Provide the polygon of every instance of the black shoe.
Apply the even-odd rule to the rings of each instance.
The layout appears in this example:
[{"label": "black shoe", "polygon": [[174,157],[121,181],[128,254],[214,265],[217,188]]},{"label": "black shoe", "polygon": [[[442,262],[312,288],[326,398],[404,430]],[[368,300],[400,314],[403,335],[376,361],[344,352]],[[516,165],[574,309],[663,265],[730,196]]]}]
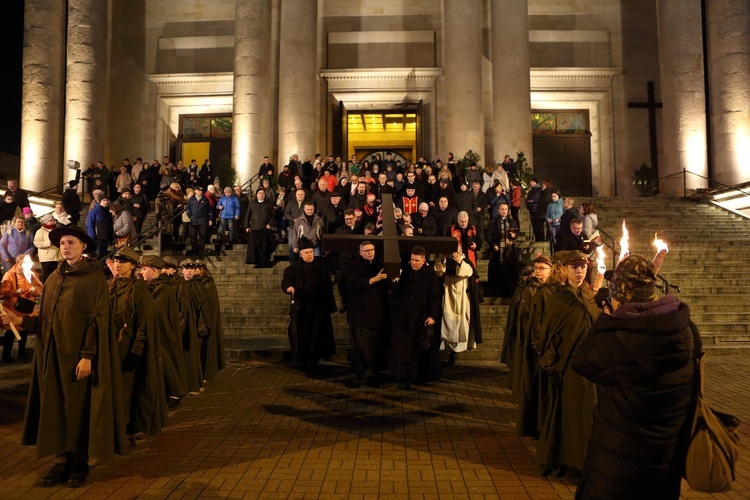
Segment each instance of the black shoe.
[{"label": "black shoe", "polygon": [[88,477],[89,471],[88,465],[81,466],[73,466],[70,472],[70,476],[67,483],[70,488],[76,488],[81,486],[86,483]]},{"label": "black shoe", "polygon": [[454,352],[449,352],[448,356],[448,360],[447,365],[450,366],[454,366],[456,362],[457,358],[457,354]]},{"label": "black shoe", "polygon": [[180,398],[176,398],[170,397],[168,401],[168,408],[169,410],[174,409],[180,406],[181,402]]},{"label": "black shoe", "polygon": [[365,382],[364,378],[357,378],[349,382],[345,385],[349,388],[360,388]]},{"label": "black shoe", "polygon": [[70,468],[67,463],[58,463],[53,466],[41,480],[39,483],[41,487],[51,487],[58,486],[67,482],[70,476]]}]

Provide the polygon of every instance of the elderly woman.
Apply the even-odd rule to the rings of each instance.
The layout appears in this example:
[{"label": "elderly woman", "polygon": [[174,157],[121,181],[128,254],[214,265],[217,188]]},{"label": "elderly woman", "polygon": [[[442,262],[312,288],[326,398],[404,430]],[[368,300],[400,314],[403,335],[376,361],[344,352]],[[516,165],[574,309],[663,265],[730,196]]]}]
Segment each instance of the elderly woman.
[{"label": "elderly woman", "polygon": [[54,212],[50,215],[53,219],[57,227],[65,227],[69,226],[72,222],[71,216],[67,213],[63,204],[60,200],[59,202],[55,202]]},{"label": "elderly woman", "polygon": [[43,272],[42,281],[44,283],[48,277],[53,273],[62,259],[62,255],[59,249],[51,243],[49,233],[57,227],[56,220],[50,213],[42,217],[41,223],[41,227],[36,233],[34,237],[34,245],[38,250],[38,257],[42,267]]},{"label": "elderly woman", "polygon": [[35,249],[32,236],[26,229],[25,217],[17,216],[12,220],[12,225],[0,238],[0,254],[3,260],[3,268],[6,273],[13,267],[16,256],[26,254],[32,253]]},{"label": "elderly woman", "polygon": [[124,167],[120,167],[120,171],[115,184],[117,192],[120,194],[122,193],[124,189],[131,189],[133,182],[132,176],[128,173],[127,168],[123,166]]},{"label": "elderly woman", "polygon": [[136,236],[135,227],[133,223],[132,216],[129,212],[122,207],[123,206],[116,202],[110,205],[110,209],[113,219],[113,229],[115,237],[115,246],[118,248],[127,245],[130,238],[135,237]]},{"label": "elderly woman", "polygon": [[[0,285],[0,296],[4,301],[4,308],[11,311],[17,315],[31,315],[36,316],[38,313],[35,303],[36,298],[41,296],[43,286],[38,276],[32,269],[33,263],[29,258],[27,265],[23,263],[26,255],[18,255],[15,259],[15,265],[4,276]],[[0,362],[5,363],[11,363],[16,362],[11,356],[15,336],[13,331],[7,330],[4,336],[2,355]],[[26,361],[26,354],[25,350],[28,332],[19,326],[18,331],[21,337],[18,341],[18,361]],[[28,273],[30,280],[26,277],[24,272]]]}]

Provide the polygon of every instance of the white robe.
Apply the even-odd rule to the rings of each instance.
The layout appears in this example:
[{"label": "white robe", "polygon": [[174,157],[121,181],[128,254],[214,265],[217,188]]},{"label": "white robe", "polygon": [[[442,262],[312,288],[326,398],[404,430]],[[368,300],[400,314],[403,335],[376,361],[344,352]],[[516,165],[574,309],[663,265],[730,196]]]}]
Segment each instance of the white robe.
[{"label": "white robe", "polygon": [[467,262],[463,261],[457,268],[455,275],[444,275],[445,285],[445,292],[443,300],[443,312],[441,334],[441,350],[448,349],[454,352],[462,352],[476,347],[474,335],[470,327],[470,304],[467,292],[468,281],[473,275],[473,269]]}]

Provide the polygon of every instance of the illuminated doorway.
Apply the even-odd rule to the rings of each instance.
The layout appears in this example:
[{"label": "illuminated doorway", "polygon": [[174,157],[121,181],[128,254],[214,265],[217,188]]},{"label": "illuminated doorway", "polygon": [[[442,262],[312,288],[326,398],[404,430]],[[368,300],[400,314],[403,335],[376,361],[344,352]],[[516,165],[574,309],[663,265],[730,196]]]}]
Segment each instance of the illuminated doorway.
[{"label": "illuminated doorway", "polygon": [[222,114],[220,115],[180,115],[178,143],[177,144],[177,159],[182,161],[186,168],[194,158],[200,167],[209,158],[214,169],[214,175],[219,178],[221,185],[230,185],[234,183],[236,175],[231,163],[232,141],[232,114]]}]

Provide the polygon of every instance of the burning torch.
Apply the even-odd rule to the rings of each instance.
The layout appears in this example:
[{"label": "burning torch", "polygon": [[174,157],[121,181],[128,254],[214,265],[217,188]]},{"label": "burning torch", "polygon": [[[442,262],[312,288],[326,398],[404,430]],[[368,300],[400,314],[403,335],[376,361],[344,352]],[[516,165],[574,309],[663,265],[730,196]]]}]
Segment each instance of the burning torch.
[{"label": "burning torch", "polygon": [[653,241],[654,247],[658,250],[652,262],[655,268],[655,274],[658,274],[660,269],[665,261],[668,250],[668,245],[662,240],[658,238],[658,233],[655,233],[655,237]]}]

